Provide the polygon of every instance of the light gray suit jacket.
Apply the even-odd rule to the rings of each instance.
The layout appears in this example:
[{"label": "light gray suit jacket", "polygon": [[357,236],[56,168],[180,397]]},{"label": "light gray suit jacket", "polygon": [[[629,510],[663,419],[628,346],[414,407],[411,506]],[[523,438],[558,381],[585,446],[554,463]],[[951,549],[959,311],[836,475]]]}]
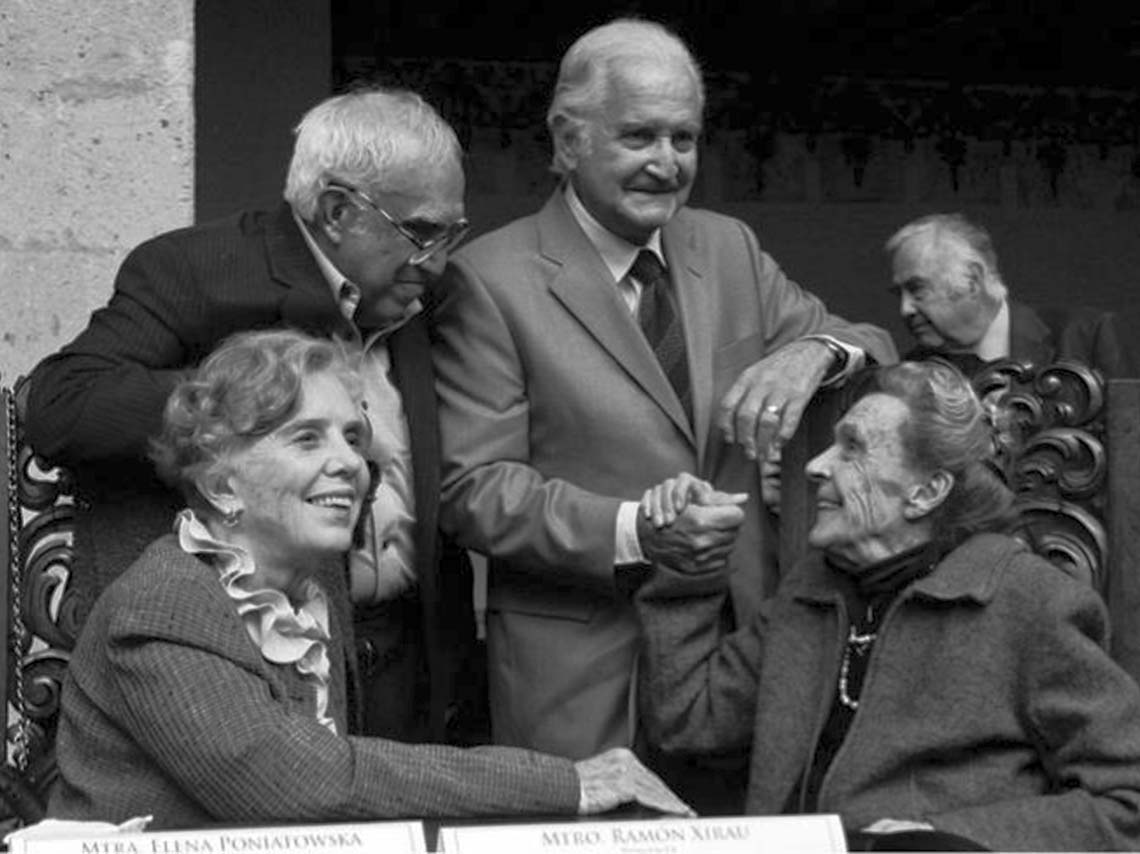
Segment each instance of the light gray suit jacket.
[{"label": "light gray suit jacket", "polygon": [[444,278],[443,301],[437,312],[435,353],[444,459],[441,525],[463,544],[489,556],[488,637],[493,736],[496,741],[582,758],[608,746],[632,744],[636,720],[632,677],[641,641],[628,599],[615,585],[614,552],[616,514],[622,500],[638,500],[645,489],[684,470],[711,480],[719,489],[751,495],[733,555],[733,618],[745,617],[775,588],[774,541],[761,497],[757,467],[715,430],[715,406],[743,369],[782,345],[806,334],[824,332],[857,346],[883,362],[896,359],[888,334],[875,327],[852,325],[828,312],[821,302],[786,278],[743,222],[713,213],[683,208],[662,231],[663,245],[684,328],[693,397],[692,425],[621,296],[607,267],[574,220],[559,190],[540,211],[481,238],[457,252]]}]

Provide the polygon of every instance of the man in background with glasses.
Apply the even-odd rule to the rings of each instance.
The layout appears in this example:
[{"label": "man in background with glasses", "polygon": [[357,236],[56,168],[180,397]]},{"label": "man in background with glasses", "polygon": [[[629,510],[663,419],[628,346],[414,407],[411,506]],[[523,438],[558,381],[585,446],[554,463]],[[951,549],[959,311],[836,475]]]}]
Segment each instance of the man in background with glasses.
[{"label": "man in background with glasses", "polygon": [[254,211],[160,235],[130,252],[117,276],[112,297],[74,341],[43,361],[31,375],[26,418],[26,435],[38,454],[75,472],[78,498],[75,564],[71,582],[89,604],[110,580],[131,564],[147,543],[170,526],[180,501],[158,481],[146,457],[148,438],[158,430],[168,393],[176,382],[231,332],[285,325],[353,341],[364,351],[366,396],[374,437],[372,455],[380,470],[376,499],[348,572],[355,612],[364,733],[412,741],[465,741],[478,713],[480,659],[476,652],[470,564],[465,553],[437,535],[438,461],[436,408],[424,313],[425,294],[466,232],[461,144],[448,124],[418,96],[406,91],[368,90],[332,97],[309,110],[298,126],[282,204],[275,211]]}]

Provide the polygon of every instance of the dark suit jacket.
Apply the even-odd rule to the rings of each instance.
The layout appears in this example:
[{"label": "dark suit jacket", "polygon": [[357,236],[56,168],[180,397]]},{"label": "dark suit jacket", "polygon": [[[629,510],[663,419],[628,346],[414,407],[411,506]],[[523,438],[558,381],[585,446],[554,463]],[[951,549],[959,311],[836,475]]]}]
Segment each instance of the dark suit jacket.
[{"label": "dark suit jacket", "polygon": [[[1139,376],[1137,361],[1124,341],[1115,313],[1085,307],[1053,306],[1032,306],[1010,299],[1010,357],[1016,360],[1030,362],[1040,369],[1060,359],[1074,360],[1099,369],[1106,379]],[[971,377],[986,364],[971,355],[942,354],[924,347],[916,347],[905,356],[913,361],[938,355],[952,362]]]},{"label": "dark suit jacket", "polygon": [[[288,325],[318,335],[349,335],[350,328],[285,204],[272,212],[244,212],[225,219],[160,235],[133,250],[120,268],[109,303],[92,315],[89,325],[75,340],[42,362],[31,375],[25,426],[30,445],[42,456],[74,471],[78,498],[75,565],[71,580],[88,604],[158,535],[168,529],[182,500],[158,481],[146,456],[147,440],[160,429],[164,404],[175,383],[232,332]],[[379,631],[376,644],[402,644],[409,638],[426,648],[427,671],[409,676],[428,680],[428,686],[386,684],[382,693],[411,708],[414,696],[431,692],[425,721],[393,724],[371,734],[441,740],[456,678],[467,678],[475,659],[470,565],[465,553],[440,540],[437,531],[439,480],[438,424],[425,320],[419,316],[394,333],[389,341],[395,382],[403,398],[409,429],[414,473],[418,599],[401,613],[416,623],[408,632]],[[381,648],[372,654],[378,671],[403,651]]]},{"label": "dark suit jacket", "polygon": [[49,815],[61,818],[120,822],[132,816],[153,814],[155,828],[231,823],[355,820],[516,813],[575,813],[579,796],[578,776],[569,761],[506,748],[464,749],[344,736],[346,720],[343,657],[330,650],[333,665],[329,709],[340,734],[335,734],[316,721],[314,689],[291,666],[268,663],[249,637],[214,568],[182,551],[172,533],[155,542],[132,568],[110,586],[88,618],[67,672],[57,746],[60,776],[49,805]]},{"label": "dark suit jacket", "polygon": [[826,332],[865,349],[881,361],[895,361],[895,351],[884,331],[831,315],[819,300],[786,278],[743,222],[706,211],[682,209],[662,231],[663,244],[684,328],[693,398],[691,423],[601,258],[574,219],[559,190],[541,211],[470,243],[452,257],[434,330],[445,466],[443,525],[466,545],[491,556],[488,602],[489,677],[494,740],[581,758],[608,746],[633,744],[635,725],[631,688],[640,639],[628,600],[614,583],[615,518],[622,500],[638,501],[645,489],[684,470],[708,479],[724,490],[751,495],[733,554],[733,605],[738,616],[748,615],[776,585],[757,465],[723,442],[713,422],[716,404],[746,366],[804,334]]},{"label": "dark suit jacket", "polygon": [[1062,358],[1076,360],[1096,368],[1107,378],[1136,376],[1135,366],[1131,364],[1124,347],[1114,313],[1082,307],[1054,306],[1031,306],[1010,300],[1011,328],[1011,355],[1014,359],[1031,361],[1041,367]]}]

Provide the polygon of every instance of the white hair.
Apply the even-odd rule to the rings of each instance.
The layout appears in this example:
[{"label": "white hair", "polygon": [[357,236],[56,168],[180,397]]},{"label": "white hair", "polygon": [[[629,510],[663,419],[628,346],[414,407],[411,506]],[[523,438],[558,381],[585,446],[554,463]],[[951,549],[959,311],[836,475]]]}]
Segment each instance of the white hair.
[{"label": "white hair", "polygon": [[965,260],[978,264],[986,273],[987,293],[993,297],[1006,297],[1007,289],[1000,271],[996,252],[989,232],[982,226],[959,213],[941,214],[923,216],[904,225],[886,241],[884,248],[889,255],[894,256],[904,244],[914,239],[924,239],[932,246],[954,245],[965,252]]},{"label": "white hair", "polygon": [[437,112],[418,95],[406,90],[372,88],[331,97],[309,110],[295,129],[295,145],[287,176],[284,197],[302,219],[312,220],[316,214],[319,196],[331,179],[362,189],[385,186],[387,176],[414,165],[462,161],[462,149],[454,130]]},{"label": "white hair", "polygon": [[[553,139],[561,132],[576,133],[582,144],[589,144],[584,129],[604,104],[616,73],[643,65],[673,64],[684,69],[691,77],[696,87],[698,113],[704,113],[705,93],[701,72],[695,58],[681,39],[660,23],[627,17],[617,19],[588,31],[571,46],[563,57],[551,104],[547,114],[547,124]],[[568,174],[570,167],[555,143],[551,168],[559,175]]]}]

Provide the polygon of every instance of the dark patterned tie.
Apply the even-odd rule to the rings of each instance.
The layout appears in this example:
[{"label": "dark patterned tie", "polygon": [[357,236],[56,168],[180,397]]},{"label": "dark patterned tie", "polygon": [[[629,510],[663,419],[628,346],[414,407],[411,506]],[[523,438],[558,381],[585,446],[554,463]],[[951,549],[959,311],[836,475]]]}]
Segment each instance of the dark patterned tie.
[{"label": "dark patterned tie", "polygon": [[656,255],[646,248],[639,252],[629,273],[643,285],[638,312],[639,323],[667,378],[673,387],[688,416],[692,417],[688,370],[683,331],[676,312],[668,273]]}]

